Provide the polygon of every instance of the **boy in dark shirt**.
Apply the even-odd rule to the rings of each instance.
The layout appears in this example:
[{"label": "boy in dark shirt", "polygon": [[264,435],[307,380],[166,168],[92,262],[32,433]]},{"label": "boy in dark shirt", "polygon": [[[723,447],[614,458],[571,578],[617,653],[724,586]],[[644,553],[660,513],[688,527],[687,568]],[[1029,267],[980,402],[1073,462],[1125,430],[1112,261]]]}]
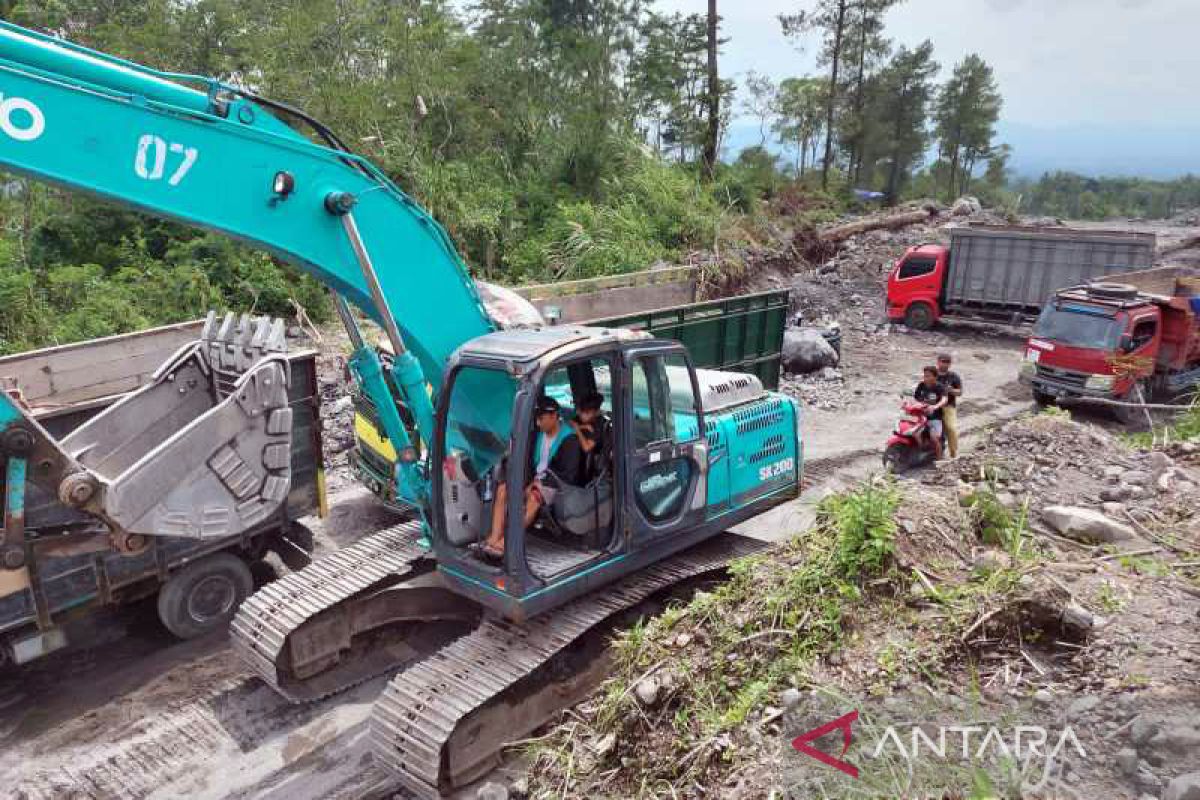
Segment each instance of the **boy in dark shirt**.
[{"label": "boy in dark shirt", "polygon": [[918,383],[914,392],[914,398],[928,407],[927,418],[927,433],[931,438],[934,450],[935,460],[940,460],[942,456],[942,410],[947,402],[947,393],[938,379],[938,369],[932,365],[923,368],[923,380]]},{"label": "boy in dark shirt", "polygon": [[581,399],[577,405],[577,415],[569,422],[578,438],[583,454],[583,468],[578,485],[586,486],[606,471],[608,464],[611,423],[607,417],[602,413],[603,395],[593,391]]}]

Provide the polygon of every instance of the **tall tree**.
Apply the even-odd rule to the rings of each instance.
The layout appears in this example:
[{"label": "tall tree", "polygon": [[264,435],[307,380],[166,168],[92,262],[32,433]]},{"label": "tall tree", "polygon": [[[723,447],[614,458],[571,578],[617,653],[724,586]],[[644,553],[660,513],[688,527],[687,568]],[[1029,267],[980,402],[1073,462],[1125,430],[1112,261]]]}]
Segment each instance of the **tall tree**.
[{"label": "tall tree", "polygon": [[963,191],[977,160],[988,157],[1002,105],[1002,99],[991,68],[977,54],[969,54],[956,66],[951,76],[938,93],[934,114],[940,155],[947,164],[947,194],[952,198]]},{"label": "tall tree", "polygon": [[928,107],[935,91],[933,79],[940,66],[932,59],[933,45],[927,40],[913,50],[902,46],[877,78],[874,110],[880,117],[889,121],[888,150],[886,154],[888,169],[885,192],[889,203],[895,203],[914,166],[918,166],[929,143],[927,124]]},{"label": "tall tree", "polygon": [[707,132],[704,144],[703,163],[707,176],[712,177],[717,159],[719,132],[721,124],[721,112],[720,108],[721,86],[718,67],[718,26],[719,22],[717,0],[708,0],[707,15],[707,94],[706,98],[707,112]]},{"label": "tall tree", "polygon": [[745,85],[746,94],[743,99],[743,108],[758,120],[760,138],[759,147],[765,147],[767,143],[767,131],[776,112],[777,102],[777,88],[769,76],[751,71],[746,74]]},{"label": "tall tree", "polygon": [[828,188],[828,180],[833,158],[834,117],[840,100],[839,73],[845,50],[850,8],[854,0],[818,0],[814,10],[779,15],[779,19],[784,35],[797,40],[810,30],[820,30],[823,36],[823,47],[821,53],[821,61],[829,65],[828,93],[825,102],[825,140],[822,164],[822,188]]},{"label": "tall tree", "polygon": [[848,83],[849,106],[841,124],[841,137],[847,149],[848,172],[853,182],[860,182],[866,156],[866,145],[872,134],[871,127],[874,119],[864,113],[867,97],[866,85],[871,73],[890,52],[891,43],[883,34],[885,12],[901,0],[856,0],[848,25],[846,55],[847,61],[853,65],[854,71]]},{"label": "tall tree", "polygon": [[822,126],[823,99],[825,86],[818,78],[787,78],[780,83],[776,98],[774,133],[785,143],[794,145],[796,149],[795,169],[798,175],[803,176],[808,165],[809,152],[815,149]]}]

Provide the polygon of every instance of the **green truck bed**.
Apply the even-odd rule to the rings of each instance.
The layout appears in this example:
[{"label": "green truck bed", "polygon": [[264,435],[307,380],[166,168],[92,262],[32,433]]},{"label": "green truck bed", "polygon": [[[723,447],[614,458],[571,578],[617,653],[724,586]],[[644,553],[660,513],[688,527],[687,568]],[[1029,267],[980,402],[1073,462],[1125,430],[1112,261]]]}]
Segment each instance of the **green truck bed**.
[{"label": "green truck bed", "polygon": [[781,351],[790,295],[787,290],[777,290],[588,321],[584,324],[602,327],[621,327],[647,331],[656,337],[678,341],[687,347],[697,367],[755,374],[769,390],[777,388],[779,383]]}]

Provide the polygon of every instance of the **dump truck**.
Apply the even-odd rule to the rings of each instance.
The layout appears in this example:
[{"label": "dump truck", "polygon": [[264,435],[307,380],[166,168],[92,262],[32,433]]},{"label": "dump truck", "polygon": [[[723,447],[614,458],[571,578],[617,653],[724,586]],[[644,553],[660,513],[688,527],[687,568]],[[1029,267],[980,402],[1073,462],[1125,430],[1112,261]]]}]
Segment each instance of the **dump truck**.
[{"label": "dump truck", "polygon": [[[1099,282],[1058,290],[1045,305],[1026,344],[1021,374],[1039,404],[1096,399],[1141,402],[1168,400],[1193,390],[1200,382],[1200,271],[1177,266],[1121,274],[1119,283]],[[1114,406],[1126,422],[1141,413],[1136,407]]]},{"label": "dump truck", "polygon": [[[307,349],[289,352],[289,406],[292,411],[292,479],[287,498],[277,514],[239,535],[206,541],[175,537],[152,537],[145,549],[134,555],[110,549],[95,521],[35,486],[29,488],[24,509],[27,553],[23,569],[0,571],[0,668],[25,664],[69,644],[69,632],[85,628],[99,611],[154,597],[160,622],[178,638],[193,638],[225,626],[242,600],[254,589],[250,567],[273,551],[295,570],[307,565],[313,536],[298,519],[324,510],[324,490],[315,350]],[[0,357],[0,381],[50,434],[63,438],[148,383],[158,367],[180,348],[201,337],[202,322],[191,322]]]},{"label": "dump truck", "polygon": [[1088,283],[1107,276],[1153,267],[1157,244],[1154,234],[1079,229],[983,225],[952,227],[950,245],[924,244],[909,248],[893,267],[887,280],[886,309],[889,320],[923,331],[948,318],[974,319],[1018,325],[1033,319],[1056,289]]},{"label": "dump truck", "polygon": [[[608,309],[613,310],[624,306],[629,310],[617,316],[585,321],[579,324],[609,328],[628,328],[678,342],[688,348],[697,368],[746,373],[756,376],[767,389],[777,389],[780,375],[782,344],[789,306],[789,290],[779,290],[742,295],[709,301],[636,311],[629,308],[638,302],[634,296],[614,297],[613,278],[600,281],[576,281],[572,287],[577,305],[595,305],[584,302],[594,294],[602,296]],[[414,513],[412,498],[405,498],[396,479],[396,450],[382,430],[375,406],[363,392],[352,390],[355,443],[349,457],[357,478],[385,505],[400,513]],[[413,438],[417,436],[411,414],[402,408],[402,414]],[[379,351],[385,363],[392,358],[386,343],[381,341]],[[600,291],[588,291],[586,284],[604,283]]]}]

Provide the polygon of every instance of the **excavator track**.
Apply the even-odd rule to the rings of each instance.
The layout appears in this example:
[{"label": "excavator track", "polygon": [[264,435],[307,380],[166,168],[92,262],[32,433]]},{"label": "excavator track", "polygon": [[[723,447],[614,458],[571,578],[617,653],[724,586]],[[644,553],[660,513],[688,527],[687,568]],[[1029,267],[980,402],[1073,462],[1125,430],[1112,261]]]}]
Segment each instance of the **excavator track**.
[{"label": "excavator track", "polygon": [[231,624],[231,639],[234,648],[248,665],[270,686],[293,702],[313,701],[337,692],[386,671],[409,656],[408,652],[389,654],[386,647],[376,649],[372,658],[348,660],[344,667],[328,669],[308,680],[291,675],[284,667],[294,659],[290,649],[298,631],[312,624],[323,614],[336,611],[357,596],[398,582],[414,572],[414,567],[428,552],[420,542],[420,524],[411,521],[379,531],[333,553],[314,560],[305,568],[266,585],[243,603]]},{"label": "excavator track", "polygon": [[582,658],[592,662],[592,681],[558,681],[553,664],[589,639],[586,634],[671,585],[723,569],[731,560],[765,550],[767,544],[727,532],[520,625],[495,616],[486,616],[476,629],[395,675],[375,705],[369,726],[373,753],[407,791],[419,798],[434,798],[476,779],[496,764],[502,747],[534,731],[557,711],[578,701],[603,674],[606,659],[595,651]]}]

